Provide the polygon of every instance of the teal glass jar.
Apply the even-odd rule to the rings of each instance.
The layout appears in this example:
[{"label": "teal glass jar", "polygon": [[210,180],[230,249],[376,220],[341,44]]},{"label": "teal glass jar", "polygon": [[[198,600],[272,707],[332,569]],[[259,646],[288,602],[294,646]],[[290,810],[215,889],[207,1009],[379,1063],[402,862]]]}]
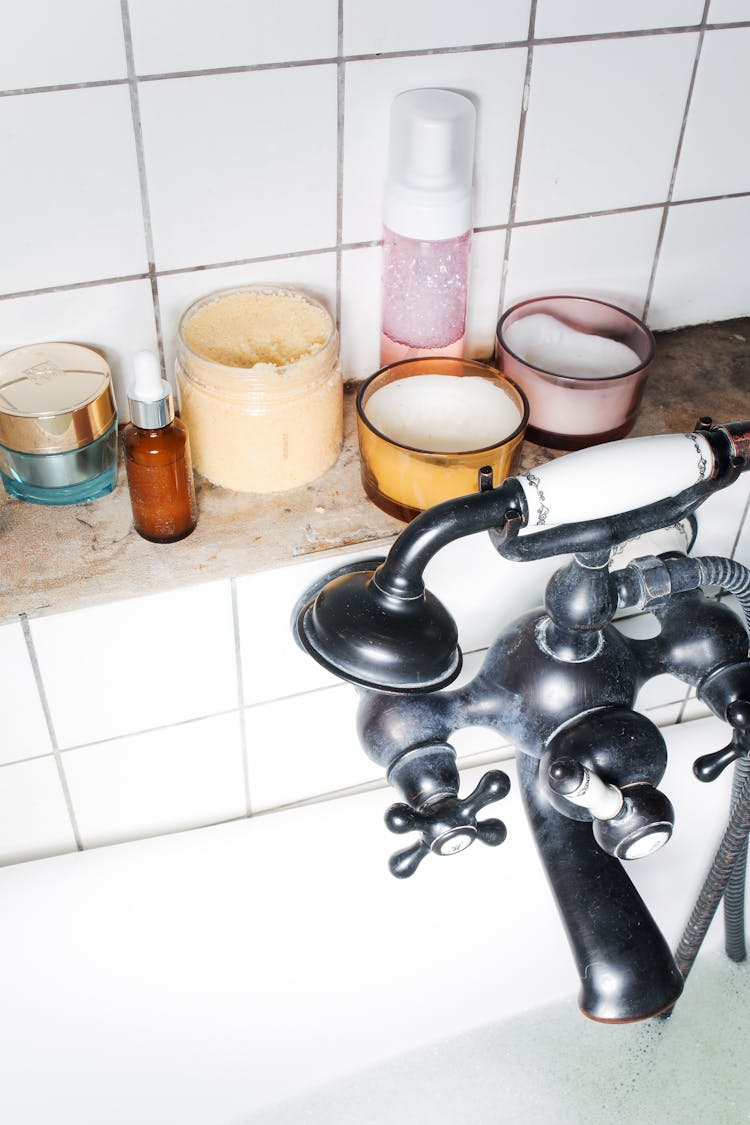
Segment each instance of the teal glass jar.
[{"label": "teal glass jar", "polygon": [[50,505],[78,504],[109,494],[116,485],[118,452],[117,413],[109,367],[101,355],[88,348],[66,342],[24,346],[0,356],[0,478],[7,493],[21,500]]}]

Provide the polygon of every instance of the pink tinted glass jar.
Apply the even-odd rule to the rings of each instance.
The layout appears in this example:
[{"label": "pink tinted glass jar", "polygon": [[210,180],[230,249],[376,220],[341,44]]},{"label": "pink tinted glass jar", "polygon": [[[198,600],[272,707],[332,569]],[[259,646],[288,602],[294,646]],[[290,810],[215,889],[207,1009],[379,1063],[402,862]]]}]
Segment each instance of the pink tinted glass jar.
[{"label": "pink tinted glass jar", "polygon": [[[529,401],[530,411],[527,437],[535,443],[558,449],[573,450],[625,437],[631,430],[637,417],[655,347],[654,337],[645,324],[632,314],[616,306],[595,299],[571,296],[554,296],[526,300],[506,311],[498,323],[495,350],[498,367],[523,389]],[[567,362],[565,373],[555,370],[554,347],[546,347],[547,358],[543,365],[531,360],[532,348],[522,354],[510,347],[514,326],[523,319],[538,314],[555,319],[569,340],[570,330],[581,335],[579,345],[595,347],[599,341],[587,341],[582,337],[601,337],[625,346],[632,354],[626,368],[617,374],[598,374],[591,364],[583,364],[580,374]]]}]

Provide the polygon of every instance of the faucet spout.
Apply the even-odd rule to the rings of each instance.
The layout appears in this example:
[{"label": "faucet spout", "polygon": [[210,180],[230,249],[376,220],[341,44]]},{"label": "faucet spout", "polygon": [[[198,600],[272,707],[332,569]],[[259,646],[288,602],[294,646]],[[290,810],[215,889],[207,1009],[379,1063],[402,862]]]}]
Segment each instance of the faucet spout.
[{"label": "faucet spout", "polygon": [[590,824],[564,816],[550,804],[539,780],[539,760],[519,752],[517,756],[523,798],[532,832],[568,936],[581,981],[579,1005],[584,1015],[599,1022],[618,1023],[647,1019],[671,1008],[682,993],[683,979],[665,939],[619,861],[603,851],[594,838]]}]

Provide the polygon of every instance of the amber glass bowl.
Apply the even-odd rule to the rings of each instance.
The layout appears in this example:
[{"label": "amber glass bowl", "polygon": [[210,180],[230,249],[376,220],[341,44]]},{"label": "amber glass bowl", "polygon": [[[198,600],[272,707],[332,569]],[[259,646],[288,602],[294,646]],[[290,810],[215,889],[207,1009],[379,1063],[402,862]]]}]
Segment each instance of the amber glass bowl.
[{"label": "amber glass bowl", "polygon": [[[445,500],[478,491],[480,469],[489,469],[484,478],[497,484],[515,471],[528,419],[528,403],[522,391],[499,371],[480,362],[455,358],[430,356],[406,360],[386,366],[363,383],[357,396],[357,422],[363,486],[368,497],[379,507],[390,515],[407,522],[426,509]],[[421,375],[479,377],[499,388],[509,399],[518,421],[509,432],[497,433],[497,440],[480,448],[448,452],[417,448],[394,439],[376,428],[368,417],[368,403],[376,391],[396,381]]]}]

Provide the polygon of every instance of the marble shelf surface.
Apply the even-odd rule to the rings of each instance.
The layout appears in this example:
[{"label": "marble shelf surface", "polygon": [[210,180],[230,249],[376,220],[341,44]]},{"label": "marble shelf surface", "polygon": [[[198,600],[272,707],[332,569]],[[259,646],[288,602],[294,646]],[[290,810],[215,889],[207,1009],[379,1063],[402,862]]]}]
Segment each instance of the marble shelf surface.
[{"label": "marble shelf surface", "polygon": [[[195,532],[182,542],[160,546],[145,541],[134,531],[123,465],[114,494],[88,504],[57,508],[26,503],[0,495],[0,621],[21,614],[54,612],[276,567],[329,550],[386,545],[405,526],[377,509],[365,496],[360,480],[354,404],[356,385],[347,385],[345,399],[345,443],[337,463],[327,474],[306,487],[271,495],[239,494],[214,486],[197,475],[199,521]],[[750,417],[750,317],[658,334],[656,355],[633,436],[691,430],[699,417],[708,415],[718,422]],[[522,469],[536,466],[559,454],[527,442],[522,453]]]}]

